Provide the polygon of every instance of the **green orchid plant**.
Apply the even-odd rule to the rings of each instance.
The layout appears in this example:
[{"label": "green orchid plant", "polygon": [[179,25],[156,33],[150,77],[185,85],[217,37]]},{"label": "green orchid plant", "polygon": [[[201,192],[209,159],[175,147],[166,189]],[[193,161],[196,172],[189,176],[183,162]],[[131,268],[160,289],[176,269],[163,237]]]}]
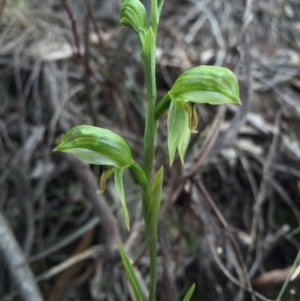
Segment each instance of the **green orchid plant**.
[{"label": "green orchid plant", "polygon": [[[126,168],[130,169],[135,178],[140,185],[142,190],[143,217],[145,224],[145,234],[148,243],[150,258],[150,283],[148,301],[154,301],[156,297],[157,241],[157,228],[161,201],[163,177],[163,166],[158,170],[152,181],[152,176],[155,157],[155,141],[158,120],[166,110],[169,110],[167,123],[168,131],[168,149],[170,165],[172,165],[177,151],[183,165],[184,156],[190,140],[191,134],[197,132],[197,114],[195,104],[206,104],[217,105],[229,103],[240,104],[238,81],[231,71],[223,67],[209,66],[200,66],[186,71],[180,75],[168,93],[156,104],[157,93],[155,72],[156,62],[156,43],[159,18],[163,4],[163,0],[151,0],[151,12],[149,20],[144,5],[138,0],[123,0],[120,17],[120,27],[128,26],[133,29],[138,35],[141,57],[145,71],[147,90],[147,107],[144,138],[144,162],[142,167],[134,159],[129,145],[126,140],[109,130],[87,125],[76,126],[67,132],[62,138],[55,150],[70,153],[91,164],[106,166],[100,180],[100,193],[104,192],[107,179],[114,174],[116,189],[120,199],[126,227],[130,230],[130,219],[126,204],[123,182],[123,173]],[[146,299],[142,292],[140,284],[130,261],[120,243],[119,249],[123,264],[129,281],[137,301],[145,301]],[[183,301],[189,301],[196,285],[192,285],[184,297]]]}]

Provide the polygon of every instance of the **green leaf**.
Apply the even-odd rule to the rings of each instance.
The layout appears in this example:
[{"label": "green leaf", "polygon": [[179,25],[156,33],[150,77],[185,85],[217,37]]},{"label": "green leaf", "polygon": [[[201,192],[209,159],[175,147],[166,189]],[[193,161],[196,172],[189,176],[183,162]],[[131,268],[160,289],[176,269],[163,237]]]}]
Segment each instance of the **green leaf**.
[{"label": "green leaf", "polygon": [[159,16],[161,12],[164,1],[165,0],[157,0],[158,15]]},{"label": "green leaf", "polygon": [[152,170],[155,154],[155,146],[154,144],[157,127],[157,123],[154,119],[154,112],[156,97],[155,71],[156,59],[155,53],[156,45],[156,38],[152,29],[152,27],[150,27],[146,34],[144,43],[142,49],[141,53],[141,57],[143,62],[146,76],[147,88],[147,99],[148,103],[147,107],[145,128],[144,141],[144,170],[148,180],[150,182]]},{"label": "green leaf", "polygon": [[157,229],[159,216],[161,201],[162,190],[163,178],[163,166],[162,166],[157,173],[154,178],[151,190],[152,191],[150,204],[149,205],[148,213],[146,219],[146,226],[147,234],[148,238],[155,239],[157,238]]},{"label": "green leaf", "polygon": [[53,151],[60,151],[70,153],[91,164],[111,166],[123,169],[130,166],[133,162],[133,160],[130,148],[126,140],[111,131],[101,128],[85,125],[81,125],[73,128],[66,133],[62,138],[58,146]]},{"label": "green leaf", "polygon": [[189,70],[180,75],[169,92],[171,98],[177,100],[182,100],[187,102],[200,103],[207,103],[213,105],[217,105],[227,103],[241,104],[239,96],[239,88],[237,80],[234,74],[229,69],[215,66],[200,66]]},{"label": "green leaf", "polygon": [[191,133],[189,127],[189,117],[187,111],[185,110],[185,106],[184,102],[180,101],[174,101],[174,99],[171,103],[168,115],[167,125],[168,131],[168,147],[170,166],[174,163],[173,162],[176,150],[177,148],[182,164],[184,163],[184,155],[186,151],[190,139]]},{"label": "green leaf", "polygon": [[[148,72],[151,70],[155,70],[154,66],[152,65],[155,65],[155,53],[154,55],[155,50],[155,46],[156,40],[155,35],[153,31],[151,25],[146,33],[145,38],[142,49],[141,54],[142,59],[145,66],[145,71]],[[152,78],[151,77],[150,73],[147,77],[150,78]]]},{"label": "green leaf", "polygon": [[138,0],[124,0],[121,6],[120,21],[120,27],[128,26],[133,29],[133,30],[139,34],[140,42],[140,46],[142,46],[144,40],[145,34],[148,28],[148,23],[147,14],[144,5]]},{"label": "green leaf", "polygon": [[126,226],[129,231],[130,227],[130,220],[128,210],[126,204],[124,188],[123,183],[123,169],[117,169],[119,170],[115,170],[114,176],[115,180],[115,184],[116,186],[117,192],[121,201],[122,206],[122,210]]},{"label": "green leaf", "polygon": [[126,274],[130,284],[135,296],[136,300],[137,301],[142,301],[146,300],[144,299],[140,284],[134,270],[132,265],[123,248],[121,244],[119,244],[119,250],[122,260],[125,270]]},{"label": "green leaf", "polygon": [[184,301],[189,301],[193,293],[195,288],[195,284],[193,284],[188,291],[185,296],[183,300]]}]

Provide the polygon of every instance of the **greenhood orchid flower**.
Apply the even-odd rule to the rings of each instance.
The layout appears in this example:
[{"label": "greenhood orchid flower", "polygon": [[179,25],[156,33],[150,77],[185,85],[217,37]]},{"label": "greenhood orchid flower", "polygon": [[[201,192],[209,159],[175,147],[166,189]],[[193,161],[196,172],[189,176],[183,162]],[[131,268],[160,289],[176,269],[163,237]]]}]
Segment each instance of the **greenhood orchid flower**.
[{"label": "greenhood orchid flower", "polygon": [[129,224],[130,224],[128,211],[126,205],[124,188],[123,183],[123,173],[126,168],[130,168],[138,182],[140,183],[143,188],[147,189],[147,183],[146,176],[138,163],[133,160],[130,147],[127,142],[123,138],[109,130],[87,125],[81,125],[73,128],[66,133],[62,138],[58,146],[53,150],[70,153],[91,164],[99,165],[103,165],[106,167],[100,179],[100,191],[97,193],[103,193],[105,189],[107,179],[114,173],[114,176],[117,192],[121,200],[123,213],[126,225],[129,230]]},{"label": "greenhood orchid flower", "polygon": [[198,121],[195,104],[205,104],[218,105],[228,103],[241,104],[239,96],[239,88],[237,80],[234,74],[228,69],[222,67],[210,66],[201,66],[189,70],[180,75],[166,96],[162,100],[161,108],[166,108],[166,104],[170,102],[167,125],[168,127],[168,146],[170,165],[172,165],[177,148],[182,164],[184,161],[184,157],[190,138],[191,133],[195,133]]},{"label": "greenhood orchid flower", "polygon": [[127,26],[131,28],[138,34],[140,47],[142,47],[144,41],[145,35],[148,29],[148,20],[146,10],[144,6],[140,1],[141,0],[124,0],[121,6],[120,21],[119,23],[121,28]]}]

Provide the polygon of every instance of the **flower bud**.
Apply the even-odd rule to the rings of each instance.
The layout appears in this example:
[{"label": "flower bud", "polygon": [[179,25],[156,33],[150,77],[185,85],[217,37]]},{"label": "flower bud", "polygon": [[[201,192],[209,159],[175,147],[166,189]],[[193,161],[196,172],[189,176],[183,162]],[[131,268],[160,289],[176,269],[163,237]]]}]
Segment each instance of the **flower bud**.
[{"label": "flower bud", "polygon": [[148,28],[148,23],[147,14],[144,5],[138,0],[124,0],[121,6],[120,21],[120,27],[128,26],[133,29],[133,30],[139,34],[140,42],[140,46],[142,46],[144,40],[145,34]]}]

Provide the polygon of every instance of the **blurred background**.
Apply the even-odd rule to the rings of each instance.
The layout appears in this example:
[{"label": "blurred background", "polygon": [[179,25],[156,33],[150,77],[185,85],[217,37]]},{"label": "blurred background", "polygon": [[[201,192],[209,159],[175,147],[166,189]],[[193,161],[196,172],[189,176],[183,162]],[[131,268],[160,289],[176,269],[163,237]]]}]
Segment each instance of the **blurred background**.
[{"label": "blurred background", "polygon": [[[88,124],[110,129],[127,139],[138,162],[142,163],[142,154],[145,111],[145,93],[144,76],[135,34],[127,28],[118,28],[120,1],[65,0],[0,0],[0,272],[0,301],[24,300],[18,281],[18,270],[28,269],[24,282],[37,283],[44,300],[57,301],[113,300],[123,301],[134,300],[117,253],[117,243],[121,241],[132,259],[146,294],[149,281],[149,263],[141,211],[141,190],[130,173],[126,173],[125,188],[131,219],[131,231],[127,232],[123,221],[120,203],[112,180],[103,195],[97,195],[99,178],[102,172],[100,166],[89,166],[67,154],[52,153],[62,134],[75,125]],[[181,300],[192,283],[197,284],[192,300],[219,301],[276,300],[300,249],[300,4],[298,0],[232,1],[210,0],[165,0],[158,33],[157,64],[158,101],[183,71],[199,65],[219,65],[231,69],[239,80],[242,106],[197,106],[199,125],[197,134],[193,135],[185,159],[185,166],[181,165],[177,157],[171,170],[168,161],[166,128],[167,112],[160,120],[157,140],[156,171],[162,164],[165,169],[163,200],[159,227],[158,274],[158,300],[165,301]],[[300,276],[286,286],[279,300],[300,301]],[[143,1],[148,8],[149,1]]]}]

